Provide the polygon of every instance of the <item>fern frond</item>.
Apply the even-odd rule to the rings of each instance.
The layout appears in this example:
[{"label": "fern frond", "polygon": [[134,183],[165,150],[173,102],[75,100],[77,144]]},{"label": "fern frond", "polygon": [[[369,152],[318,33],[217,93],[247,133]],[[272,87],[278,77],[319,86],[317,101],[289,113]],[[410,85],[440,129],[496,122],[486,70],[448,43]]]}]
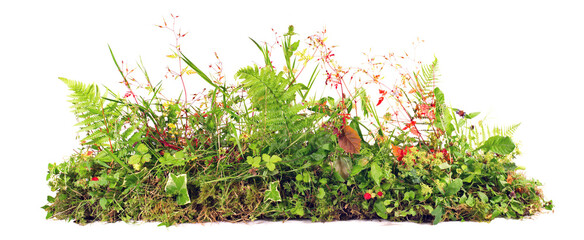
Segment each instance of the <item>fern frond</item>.
[{"label": "fern frond", "polygon": [[414,89],[417,89],[416,94],[420,99],[422,99],[428,96],[431,96],[438,80],[439,75],[438,74],[438,61],[436,57],[432,63],[428,65],[422,65],[420,73],[414,73],[415,86],[410,86]]}]

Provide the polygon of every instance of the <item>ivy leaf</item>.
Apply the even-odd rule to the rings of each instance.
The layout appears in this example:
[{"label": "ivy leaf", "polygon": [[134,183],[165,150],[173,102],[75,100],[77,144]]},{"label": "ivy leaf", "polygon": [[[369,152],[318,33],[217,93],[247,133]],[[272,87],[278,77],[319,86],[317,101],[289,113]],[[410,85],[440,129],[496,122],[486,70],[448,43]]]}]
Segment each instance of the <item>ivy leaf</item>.
[{"label": "ivy leaf", "polygon": [[269,188],[265,191],[265,201],[271,200],[269,201],[279,202],[282,200],[278,189],[279,183],[279,181],[274,181],[269,184]]},{"label": "ivy leaf", "polygon": [[165,186],[165,191],[169,194],[173,195],[177,195],[177,199],[176,200],[179,205],[184,205],[190,203],[190,199],[187,188],[187,175],[185,174],[181,174],[177,176],[172,173],[169,173],[169,176],[167,182]]},{"label": "ivy leaf", "polygon": [[350,153],[356,154],[360,152],[361,142],[361,140],[356,130],[355,130],[349,126],[344,126],[341,133],[338,136],[338,142],[340,147],[347,152]]}]

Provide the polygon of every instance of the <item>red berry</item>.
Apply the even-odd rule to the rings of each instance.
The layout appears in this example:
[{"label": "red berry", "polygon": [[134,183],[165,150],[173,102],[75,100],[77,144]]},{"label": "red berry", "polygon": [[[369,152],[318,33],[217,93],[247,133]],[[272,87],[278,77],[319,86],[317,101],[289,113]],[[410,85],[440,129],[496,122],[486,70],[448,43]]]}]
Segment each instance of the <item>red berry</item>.
[{"label": "red berry", "polygon": [[376,194],[381,197],[382,195],[383,197],[383,193],[380,191]]},{"label": "red berry", "polygon": [[93,177],[92,176],[91,181],[97,181],[100,179],[97,177]]},{"label": "red berry", "polygon": [[370,197],[372,197],[370,193],[365,193],[364,196],[365,199],[368,200],[372,198]]}]

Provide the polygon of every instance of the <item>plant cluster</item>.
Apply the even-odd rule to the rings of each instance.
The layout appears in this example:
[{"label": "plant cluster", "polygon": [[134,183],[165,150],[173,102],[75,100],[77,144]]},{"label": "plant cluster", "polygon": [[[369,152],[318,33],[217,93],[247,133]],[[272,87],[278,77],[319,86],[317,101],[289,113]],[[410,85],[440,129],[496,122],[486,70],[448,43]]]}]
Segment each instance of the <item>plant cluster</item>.
[{"label": "plant cluster", "polygon": [[[158,27],[170,30],[176,38],[173,53],[167,56],[178,65],[176,70],[168,69],[167,77],[182,82],[183,90],[178,99],[170,99],[163,95],[162,81],[153,85],[142,63],[137,66],[145,75],[145,83],[132,78],[132,71],[119,64],[111,53],[127,91],[123,96],[91,84],[60,78],[72,92],[70,101],[82,135],[81,148],[62,163],[49,164],[47,180],[55,196],[48,196],[47,218],[68,219],[81,223],[96,221],[157,221],[166,226],[177,223],[220,221],[252,221],[258,219],[311,219],[315,221],[380,218],[394,221],[439,222],[448,220],[489,221],[497,217],[520,218],[553,207],[552,202],[544,200],[537,180],[527,179],[512,160],[520,153],[511,137],[518,125],[491,128],[476,119],[478,112],[468,112],[448,106],[443,93],[437,86],[438,61],[425,66],[406,55],[367,56],[366,67],[343,67],[335,60],[334,47],[327,45],[326,30],[307,37],[302,45],[292,26],[272,44],[252,40],[263,56],[263,64],[241,68],[235,75],[235,83],[227,84],[220,61],[209,67],[214,74],[207,74],[184,55],[178,41],[186,35],[173,27],[178,16],[172,16],[173,22]],[[184,82],[193,77],[203,79],[209,89],[191,95]],[[272,58],[280,47],[284,62],[280,66]],[[322,75],[325,86],[318,97],[315,88]],[[396,76],[386,78],[381,74],[388,69]]]}]

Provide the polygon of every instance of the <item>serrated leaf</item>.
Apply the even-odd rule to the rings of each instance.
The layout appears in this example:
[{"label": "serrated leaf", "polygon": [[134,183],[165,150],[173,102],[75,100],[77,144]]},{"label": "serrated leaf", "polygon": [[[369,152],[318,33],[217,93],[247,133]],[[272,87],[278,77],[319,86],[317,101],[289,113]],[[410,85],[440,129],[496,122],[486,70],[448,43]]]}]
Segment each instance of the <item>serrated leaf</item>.
[{"label": "serrated leaf", "polygon": [[137,154],[138,155],[133,155],[128,159],[128,163],[131,164],[139,164],[141,160],[142,156]]},{"label": "serrated leaf", "polygon": [[274,181],[269,184],[269,188],[266,190],[264,194],[265,196],[264,200],[267,201],[269,200],[270,201],[280,202],[282,200],[278,189],[279,183],[279,181]]},{"label": "serrated leaf", "polygon": [[356,154],[360,152],[361,142],[361,140],[356,130],[355,130],[349,126],[344,126],[341,132],[338,136],[338,141],[339,145],[345,152],[350,153]]},{"label": "serrated leaf", "polygon": [[141,159],[141,161],[142,163],[149,162],[151,158],[151,155],[149,154],[144,154]]},{"label": "serrated leaf", "polygon": [[373,162],[371,165],[371,177],[378,186],[379,186],[383,176],[384,176],[383,171],[379,165],[378,166],[377,162]]},{"label": "serrated leaf", "polygon": [[144,144],[140,144],[136,147],[136,151],[141,154],[145,154],[148,153],[148,149],[149,150],[147,146]]}]

